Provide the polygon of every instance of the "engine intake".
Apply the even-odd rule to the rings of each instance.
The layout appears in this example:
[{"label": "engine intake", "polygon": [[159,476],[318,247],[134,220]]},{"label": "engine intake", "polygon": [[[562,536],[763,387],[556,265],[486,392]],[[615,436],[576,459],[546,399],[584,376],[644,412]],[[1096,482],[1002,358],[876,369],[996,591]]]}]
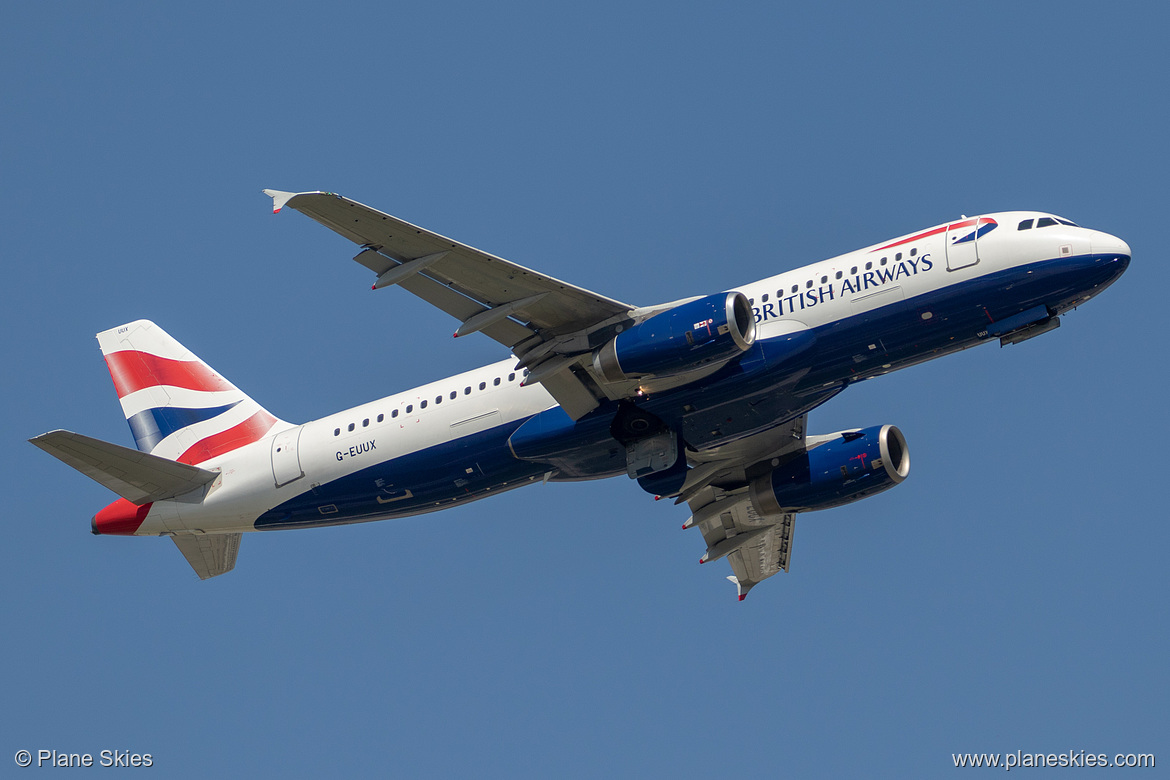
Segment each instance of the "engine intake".
[{"label": "engine intake", "polygon": [[730,292],[711,295],[676,307],[649,318],[616,336],[594,353],[593,362],[595,368],[607,381],[616,382],[646,376],[673,376],[729,360],[745,351],[754,343],[756,332],[754,315],[747,299],[741,292]]},{"label": "engine intake", "polygon": [[750,484],[750,497],[756,511],[762,515],[821,510],[841,506],[884,491],[902,482],[909,475],[910,463],[908,446],[902,433],[894,425],[882,425],[855,431],[843,432],[836,438],[807,450],[775,468],[772,472],[756,479]]}]

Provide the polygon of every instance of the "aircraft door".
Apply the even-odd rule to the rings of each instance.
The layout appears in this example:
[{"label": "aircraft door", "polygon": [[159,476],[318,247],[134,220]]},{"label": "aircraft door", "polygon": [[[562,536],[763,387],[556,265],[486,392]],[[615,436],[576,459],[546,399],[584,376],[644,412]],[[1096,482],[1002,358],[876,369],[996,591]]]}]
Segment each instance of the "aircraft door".
[{"label": "aircraft door", "polygon": [[975,265],[978,261],[978,252],[977,243],[978,231],[975,219],[966,219],[948,226],[946,237],[946,246],[947,268],[949,272]]},{"label": "aircraft door", "polygon": [[299,426],[276,435],[273,440],[271,452],[272,468],[276,487],[288,484],[304,476],[299,459],[299,439],[304,426]]}]

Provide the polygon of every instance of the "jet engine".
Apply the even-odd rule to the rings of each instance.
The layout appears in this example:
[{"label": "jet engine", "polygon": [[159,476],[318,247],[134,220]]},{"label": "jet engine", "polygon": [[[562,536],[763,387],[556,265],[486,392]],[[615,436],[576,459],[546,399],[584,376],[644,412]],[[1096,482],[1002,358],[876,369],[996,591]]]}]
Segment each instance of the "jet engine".
[{"label": "jet engine", "polygon": [[750,497],[756,511],[762,515],[821,510],[844,505],[881,492],[900,484],[909,474],[910,462],[908,446],[902,433],[894,425],[884,425],[819,437],[821,441],[750,482]]},{"label": "jet engine", "polygon": [[742,293],[732,292],[712,295],[680,305],[649,318],[621,333],[594,352],[593,366],[607,381],[616,382],[646,376],[673,376],[729,360],[747,350],[755,341],[755,319],[747,298]]}]

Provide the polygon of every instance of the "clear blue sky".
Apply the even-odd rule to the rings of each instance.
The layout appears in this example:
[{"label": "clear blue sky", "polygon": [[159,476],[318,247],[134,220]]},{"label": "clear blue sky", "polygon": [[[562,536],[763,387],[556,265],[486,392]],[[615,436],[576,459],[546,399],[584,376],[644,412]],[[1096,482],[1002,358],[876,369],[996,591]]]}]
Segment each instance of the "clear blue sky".
[{"label": "clear blue sky", "polygon": [[[0,31],[0,206],[5,563],[0,569],[1,776],[16,775],[16,749],[149,751],[161,777],[354,775],[546,777],[651,776],[939,776],[952,771],[952,752],[1150,752],[1170,764],[1167,602],[1165,248],[1170,11],[1157,3],[729,4],[233,3],[95,5],[11,3]],[[914,472],[898,489],[846,508],[798,518],[792,567],[737,603],[724,564],[699,568],[700,536],[679,530],[686,511],[649,498],[627,480],[528,488],[443,514],[344,528],[245,536],[235,572],[201,584],[167,540],[91,537],[88,518],[114,496],[24,442],[58,426],[132,445],[93,333],[136,318],[151,318],[282,418],[303,421],[506,356],[485,336],[451,340],[453,321],[398,289],[373,292],[348,243],[293,211],[273,218],[261,188],[336,191],[492,252],[619,299],[642,305],[716,291],[966,214],[1020,208],[1048,210],[1125,238],[1135,251],[1130,272],[1051,335],[1003,350],[991,345],[854,387],[812,416],[813,431],[894,422],[909,438]]]}]

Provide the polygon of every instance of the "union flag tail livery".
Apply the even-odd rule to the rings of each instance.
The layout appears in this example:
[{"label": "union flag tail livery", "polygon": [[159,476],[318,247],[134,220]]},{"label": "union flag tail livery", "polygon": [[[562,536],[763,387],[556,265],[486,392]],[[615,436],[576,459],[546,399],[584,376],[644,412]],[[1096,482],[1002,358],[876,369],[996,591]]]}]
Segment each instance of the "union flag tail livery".
[{"label": "union flag tail livery", "polygon": [[[32,443],[122,496],[93,517],[95,535],[169,536],[201,579],[231,570],[244,532],[325,526],[413,516],[473,501],[526,485],[627,475],[648,493],[690,505],[684,529],[698,527],[706,546],[701,564],[726,558],[740,600],[758,583],[789,568],[796,516],[866,499],[903,483],[911,470],[908,444],[900,429],[887,423],[816,436],[805,431],[809,412],[853,384],[983,343],[1013,345],[1055,331],[1065,314],[1087,302],[1119,278],[1130,262],[1130,247],[1120,239],[1049,214],[1019,211],[965,217],[713,294],[652,306],[632,306],[512,263],[335,194],[269,191],[276,212],[287,205],[360,246],[355,260],[375,273],[374,291],[398,286],[457,318],[456,337],[479,332],[511,351],[511,358],[302,424],[281,422],[151,322],[138,320],[97,335],[137,450],[62,430],[40,435]],[[458,534],[442,536],[437,560],[449,562],[461,556]]]},{"label": "union flag tail livery", "polygon": [[127,421],[140,451],[183,463],[195,465],[259,440],[281,422],[151,321],[139,320],[99,333],[97,337]]}]

